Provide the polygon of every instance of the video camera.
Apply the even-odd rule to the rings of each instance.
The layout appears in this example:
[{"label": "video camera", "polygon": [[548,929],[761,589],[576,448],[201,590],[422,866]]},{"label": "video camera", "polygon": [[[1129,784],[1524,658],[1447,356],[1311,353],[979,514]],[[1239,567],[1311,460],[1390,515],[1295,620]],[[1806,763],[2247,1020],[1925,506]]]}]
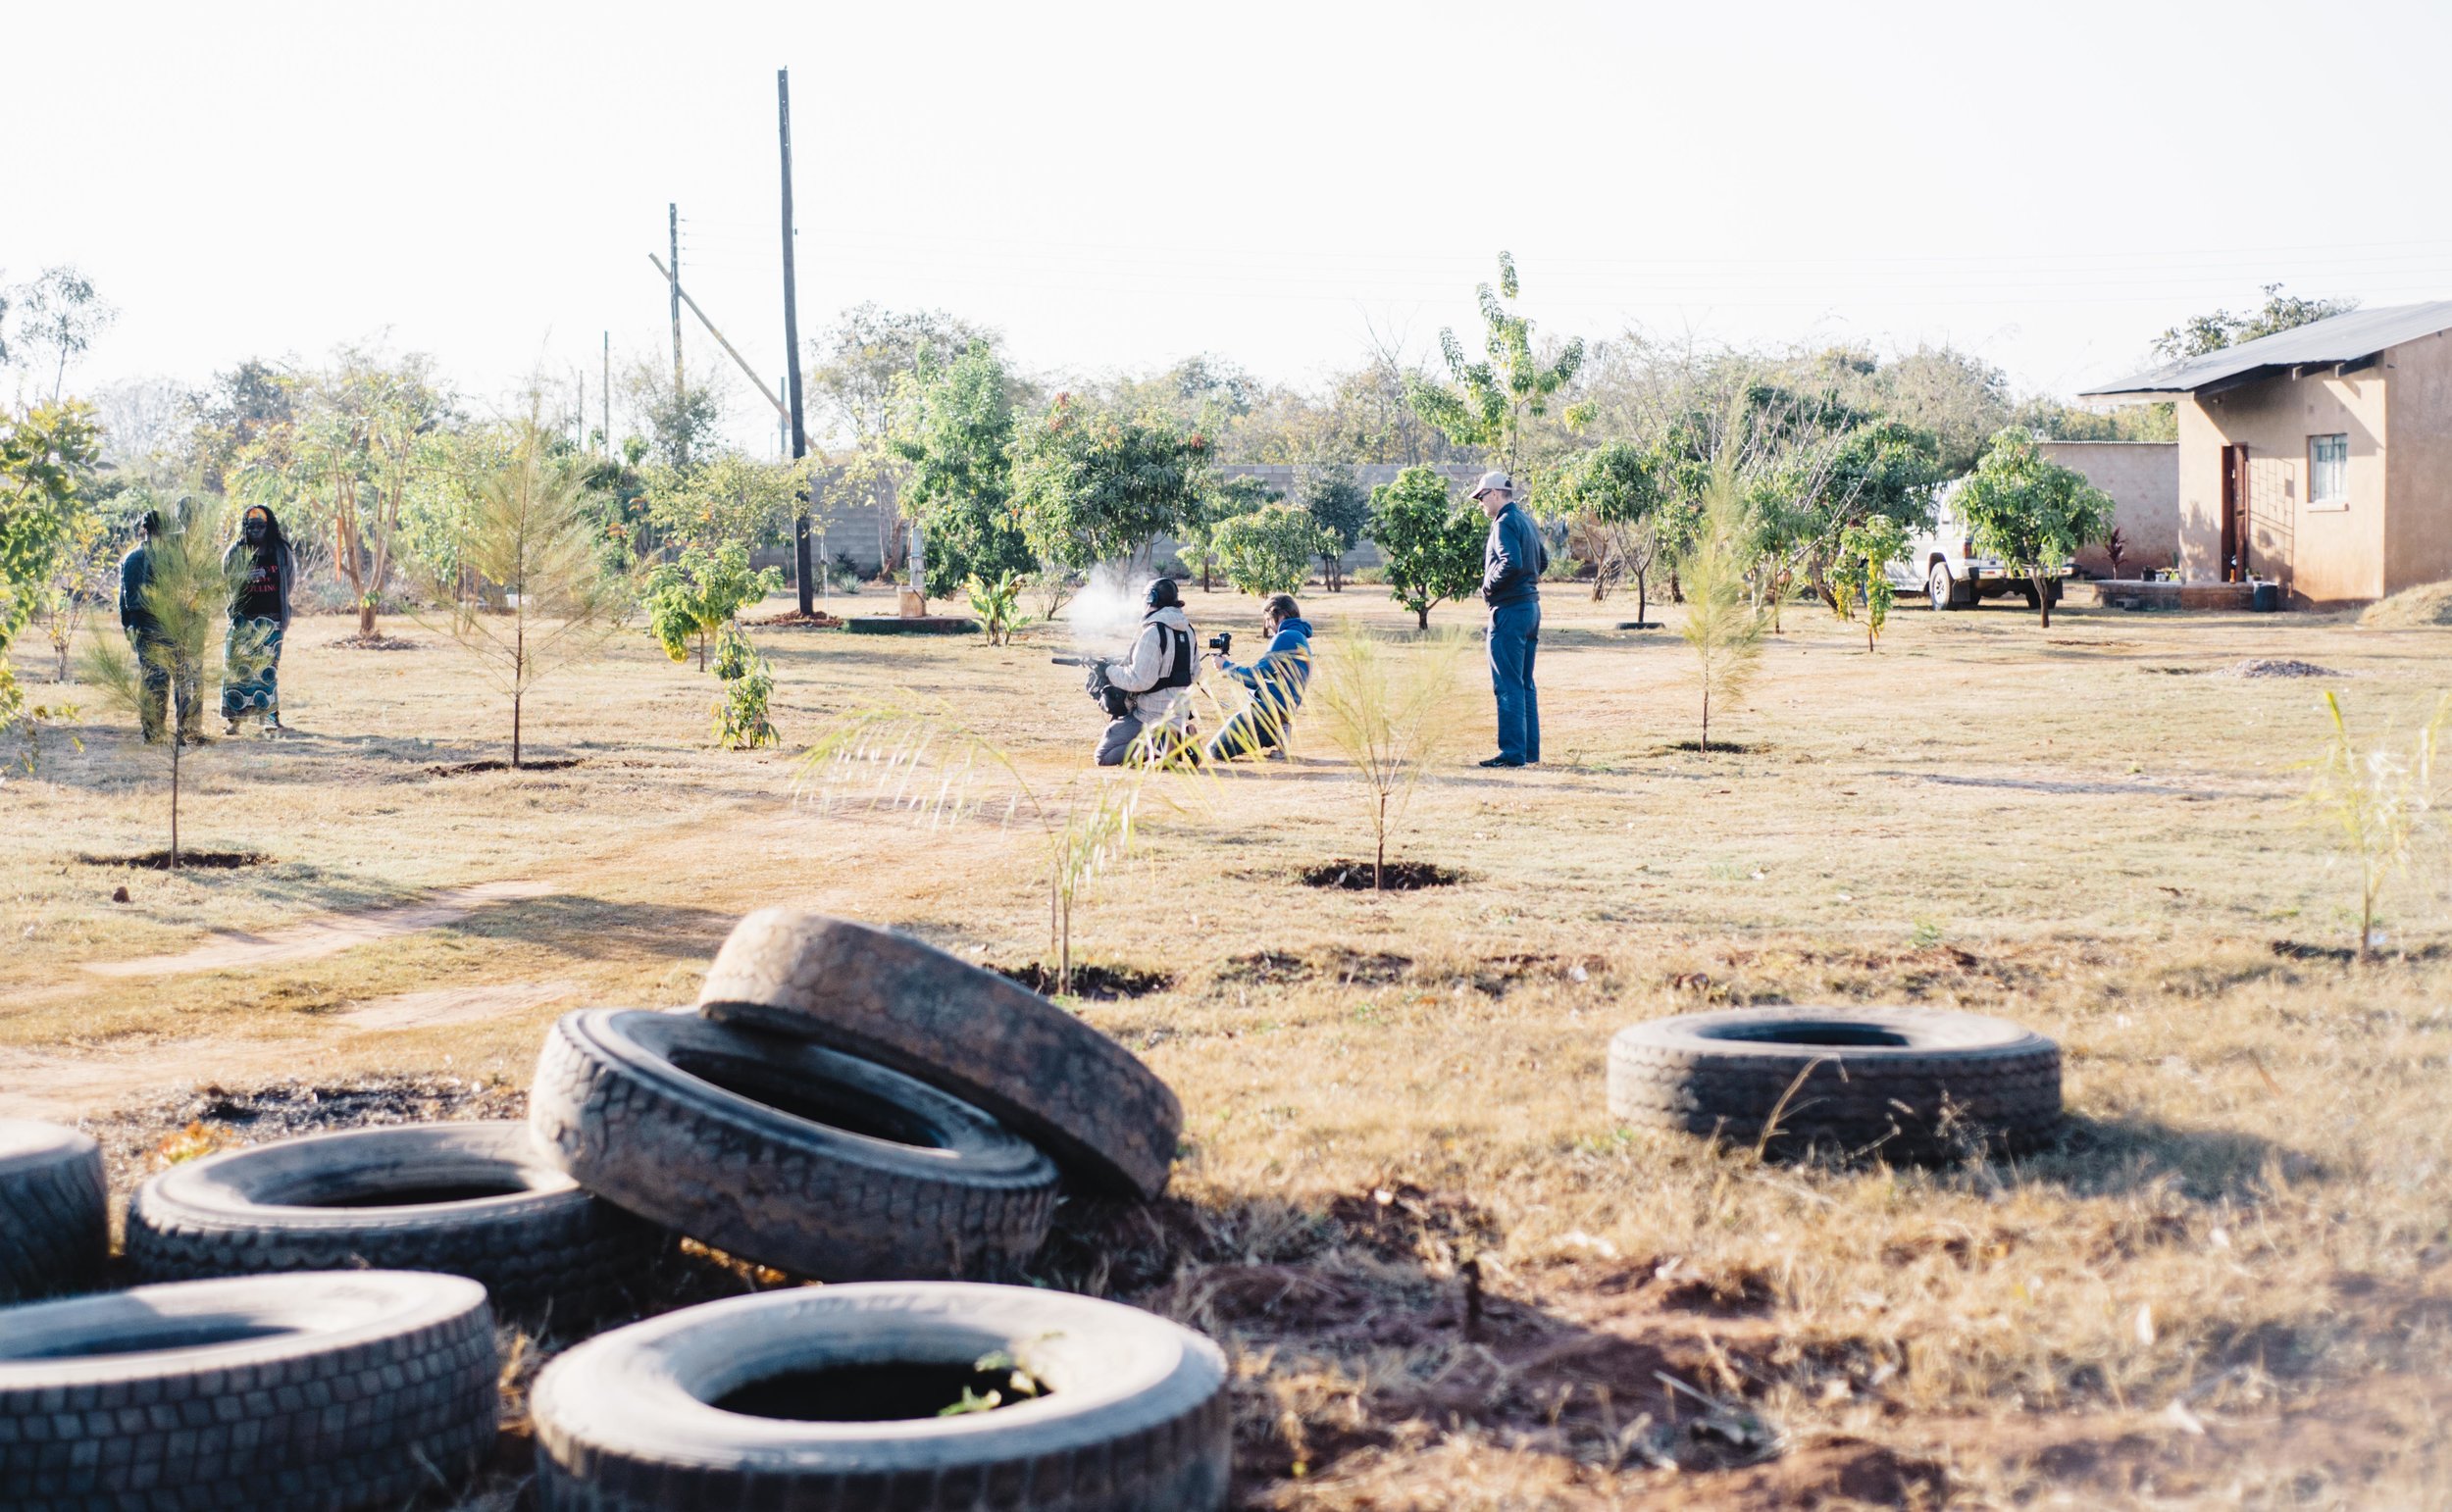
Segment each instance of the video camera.
[{"label": "video camera", "polygon": [[1208,639],[1206,643],[1208,650],[1221,656],[1229,655],[1232,638],[1232,631],[1222,631]]}]

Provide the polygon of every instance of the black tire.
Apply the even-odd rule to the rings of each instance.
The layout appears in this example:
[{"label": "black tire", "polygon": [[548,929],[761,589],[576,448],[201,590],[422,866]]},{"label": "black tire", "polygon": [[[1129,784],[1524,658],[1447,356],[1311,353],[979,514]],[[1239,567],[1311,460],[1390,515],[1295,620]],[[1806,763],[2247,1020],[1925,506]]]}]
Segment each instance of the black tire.
[{"label": "black tire", "polygon": [[1027,1261],[1046,1239],[1058,1175],[1048,1158],[975,1108],[891,1070],[815,1045],[763,1035],[683,1014],[585,1009],[564,1016],[548,1033],[531,1092],[531,1127],[552,1159],[587,1188],[634,1213],[745,1259],[826,1281],[952,1277],[1002,1273]]},{"label": "black tire", "polygon": [[1900,1160],[1941,1160],[1987,1145],[2027,1148],[2049,1134],[2061,1117],[2061,1051],[2051,1040],[2005,1020],[1941,1010],[1775,1008],[1673,1016],[1629,1027],[1611,1038],[1609,1060],[1609,1110],[1620,1121],[1755,1143],[1778,1111],[1770,1147],[1785,1152],[1809,1147]]},{"label": "black tire", "polygon": [[494,1444],[499,1401],[496,1338],[483,1288],[467,1279],[421,1273],[366,1271],[184,1283],[0,1311],[0,1504],[16,1512],[322,1512],[404,1505],[414,1494],[464,1480]]},{"label": "black tire", "polygon": [[[898,1512],[1208,1512],[1225,1504],[1232,1456],[1224,1357],[1210,1341],[1168,1321],[1112,1302],[1033,1288],[941,1284],[889,1284],[777,1291],[701,1305],[600,1336],[558,1357],[540,1376],[532,1394],[541,1505],[550,1512],[638,1512],[686,1506],[694,1512],[892,1507]],[[796,1374],[881,1364],[967,1368],[994,1351],[1008,1354],[1047,1387],[1046,1395],[990,1411],[872,1422],[790,1420],[713,1406],[750,1386]]]},{"label": "black tire", "polygon": [[2030,580],[2019,584],[2018,592],[2025,607],[2031,612],[2040,608],[2041,599],[2035,586]]},{"label": "black tire", "polygon": [[107,1186],[101,1150],[93,1138],[71,1129],[32,1120],[0,1120],[0,1304],[46,1296],[99,1285],[109,1247]]},{"label": "black tire", "polygon": [[1172,1091],[1123,1046],[1034,991],[907,936],[842,919],[779,908],[752,913],[731,932],[705,980],[699,1002],[709,1018],[826,1044],[891,1067],[975,1104],[1046,1149],[1064,1167],[1104,1190],[1154,1198],[1165,1186],[1182,1127],[1182,1107]]},{"label": "black tire", "polygon": [[126,1248],[141,1280],[155,1282],[221,1276],[359,1268],[442,1272],[483,1282],[498,1313],[525,1318],[590,1317],[612,1305],[652,1262],[665,1239],[656,1228],[585,1191],[539,1150],[526,1123],[471,1122],[367,1129],[300,1138],[214,1155],[162,1173],[143,1184],[128,1206]]}]

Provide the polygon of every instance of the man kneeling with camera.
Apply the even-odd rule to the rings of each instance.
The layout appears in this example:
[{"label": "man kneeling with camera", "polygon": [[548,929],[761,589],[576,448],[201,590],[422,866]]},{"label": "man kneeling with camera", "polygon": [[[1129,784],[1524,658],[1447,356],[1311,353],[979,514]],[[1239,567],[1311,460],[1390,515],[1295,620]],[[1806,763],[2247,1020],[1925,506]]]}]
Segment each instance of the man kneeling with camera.
[{"label": "man kneeling with camera", "polygon": [[1147,608],[1138,636],[1124,659],[1093,663],[1088,688],[1112,718],[1097,746],[1096,761],[1101,767],[1118,767],[1130,759],[1146,761],[1153,750],[1163,759],[1186,737],[1191,714],[1189,693],[1196,672],[1193,630],[1181,607],[1177,583],[1163,576],[1150,584],[1146,599]]},{"label": "man kneeling with camera", "polygon": [[1255,754],[1283,760],[1294,712],[1302,701],[1310,668],[1310,629],[1293,596],[1279,592],[1265,601],[1263,627],[1269,640],[1259,660],[1247,667],[1230,660],[1231,634],[1221,633],[1207,643],[1221,672],[1241,682],[1251,695],[1250,705],[1230,719],[1204,750],[1208,759],[1225,761]]}]

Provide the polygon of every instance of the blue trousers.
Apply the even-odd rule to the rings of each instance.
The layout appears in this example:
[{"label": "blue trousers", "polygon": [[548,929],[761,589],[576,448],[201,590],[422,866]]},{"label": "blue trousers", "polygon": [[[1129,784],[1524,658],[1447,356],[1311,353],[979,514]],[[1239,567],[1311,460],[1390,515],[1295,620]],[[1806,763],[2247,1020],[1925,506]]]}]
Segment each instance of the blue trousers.
[{"label": "blue trousers", "polygon": [[1542,759],[1535,667],[1541,615],[1538,601],[1492,608],[1488,632],[1488,652],[1497,712],[1499,756],[1504,759],[1537,763]]}]

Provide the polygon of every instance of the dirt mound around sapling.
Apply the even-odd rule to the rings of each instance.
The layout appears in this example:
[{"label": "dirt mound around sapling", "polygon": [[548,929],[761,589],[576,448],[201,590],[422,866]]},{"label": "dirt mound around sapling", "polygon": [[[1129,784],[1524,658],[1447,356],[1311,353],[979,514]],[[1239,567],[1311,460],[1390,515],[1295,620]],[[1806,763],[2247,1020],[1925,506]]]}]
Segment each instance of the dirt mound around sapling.
[{"label": "dirt mound around sapling", "polygon": [[[1069,995],[1083,999],[1111,1000],[1136,997],[1166,989],[1173,982],[1171,974],[1161,971],[1085,964],[1073,966]],[[1017,967],[990,966],[991,970],[1034,991],[1052,996],[1060,991],[1060,970],[1054,965],[1033,962]]]},{"label": "dirt mound around sapling", "polygon": [[[274,859],[267,854],[248,851],[220,851],[181,848],[177,857],[177,870],[232,870],[268,864]],[[129,856],[79,855],[80,864],[100,866],[121,866],[161,871],[174,870],[170,850],[162,849]]]},{"label": "dirt mound around sapling", "polygon": [[491,759],[454,764],[439,764],[426,767],[426,776],[443,778],[517,770],[526,773],[561,771],[581,765],[584,758],[562,758],[558,759],[524,761],[515,768],[507,760]]},{"label": "dirt mound around sapling", "polygon": [[1300,874],[1301,882],[1309,886],[1350,890],[1414,890],[1428,887],[1453,885],[1463,881],[1465,874],[1430,863],[1391,861],[1384,865],[1384,878],[1374,877],[1374,862],[1367,860],[1338,860],[1307,868]]},{"label": "dirt mound around sapling", "polygon": [[2452,580],[2409,588],[2378,601],[2363,611],[2358,622],[2363,628],[2387,629],[2440,628],[2452,626]]},{"label": "dirt mound around sapling", "polygon": [[841,629],[845,622],[840,617],[821,612],[804,615],[795,610],[772,616],[741,621],[745,628],[792,628]]},{"label": "dirt mound around sapling", "polygon": [[347,636],[332,641],[332,645],[338,648],[374,651],[405,651],[423,649],[423,642],[404,637],[372,634]]},{"label": "dirt mound around sapling", "polygon": [[2220,670],[2217,676],[2246,679],[2290,678],[2338,678],[2345,675],[2334,670],[2299,660],[2275,658],[2250,658]]}]

